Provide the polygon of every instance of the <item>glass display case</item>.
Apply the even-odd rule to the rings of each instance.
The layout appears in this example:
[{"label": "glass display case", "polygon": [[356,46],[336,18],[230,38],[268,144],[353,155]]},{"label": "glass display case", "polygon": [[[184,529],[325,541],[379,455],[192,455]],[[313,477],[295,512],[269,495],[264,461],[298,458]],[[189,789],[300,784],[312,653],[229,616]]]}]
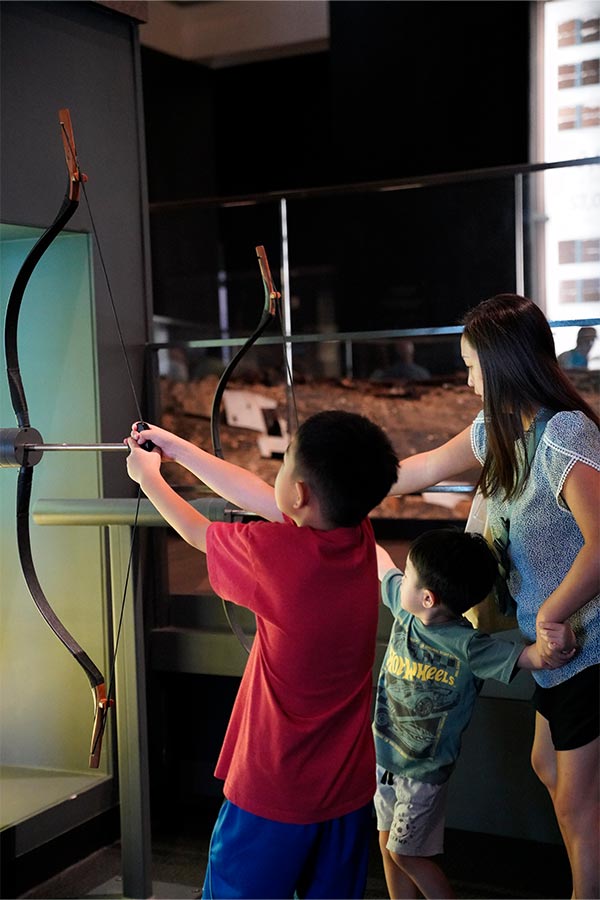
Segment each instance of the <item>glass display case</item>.
[{"label": "glass display case", "polygon": [[[2,563],[1,606],[0,699],[1,715],[0,746],[1,828],[36,819],[36,826],[19,830],[20,853],[43,842],[48,829],[52,835],[57,816],[65,826],[89,819],[92,810],[107,809],[113,801],[111,725],[104,736],[104,747],[97,769],[88,768],[94,707],[89,681],[80,667],[42,618],[27,589],[20,564],[16,538],[15,503],[18,468],[6,467],[0,471],[0,555]],[[32,423],[47,442],[92,441],[98,440],[96,346],[88,235],[70,233],[59,236],[30,280],[19,323],[19,355]],[[110,653],[108,599],[104,542],[100,530],[73,526],[63,529],[32,529],[31,542],[35,569],[52,608],[102,672],[106,672]],[[48,454],[34,467],[32,507],[39,497],[101,497],[101,472],[97,454]],[[2,224],[0,232],[1,305],[3,321],[9,293],[22,262],[40,234],[38,229]],[[3,427],[16,424],[5,379],[0,380],[0,403]]]}]

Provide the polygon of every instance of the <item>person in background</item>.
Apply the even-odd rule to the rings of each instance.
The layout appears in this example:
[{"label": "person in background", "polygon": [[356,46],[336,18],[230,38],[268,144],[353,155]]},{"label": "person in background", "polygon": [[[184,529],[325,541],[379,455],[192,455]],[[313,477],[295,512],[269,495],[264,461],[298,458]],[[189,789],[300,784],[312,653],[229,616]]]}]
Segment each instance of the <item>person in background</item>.
[{"label": "person in background", "polygon": [[562,369],[588,369],[588,358],[597,335],[596,329],[590,326],[579,328],[577,335],[575,348],[561,353],[558,357],[558,362]]},{"label": "person in background", "polygon": [[575,653],[575,638],[569,625],[544,623],[535,644],[509,642],[474,629],[462,614],[488,596],[497,576],[497,561],[483,536],[448,528],[423,533],[410,545],[404,575],[381,546],[377,548],[383,602],[395,617],[379,679],[373,724],[377,762],[377,788],[375,806],[385,876],[390,898],[451,898],[455,895],[442,869],[433,857],[443,852],[447,784],[460,752],[462,734],[470,722],[477,697],[486,677],[509,683],[521,668],[534,669],[546,666],[538,645],[543,643],[553,665],[561,666]]},{"label": "person in background", "polygon": [[[535,670],[535,730],[531,757],[534,770],[550,794],[571,867],[574,898],[598,898],[600,891],[599,779],[600,767],[600,419],[558,365],[552,333],[544,314],[532,300],[515,294],[500,294],[478,304],[465,315],[461,351],[468,373],[468,382],[484,405],[473,424],[439,447],[402,460],[391,495],[411,493],[463,473],[478,463],[481,467],[479,489],[487,501],[489,523],[493,539],[503,542],[510,567],[507,584],[514,600],[519,627],[527,641],[536,642],[541,622],[569,622],[577,639],[577,653],[562,668]],[[539,426],[547,420],[532,459],[527,458]]]},{"label": "person in background", "polygon": [[[214,774],[224,781],[224,800],[213,832],[202,898],[362,898],[366,884],[375,786],[375,756],[371,725],[372,682],[379,604],[376,546],[368,513],[386,496],[396,476],[398,458],[384,432],[367,418],[343,411],[324,411],[305,420],[288,446],[274,488],[251,472],[216,457],[155,426],[130,432],[128,471],[160,513],[188,543],[206,553],[209,578],[215,593],[256,613],[257,629]],[[161,458],[178,462],[224,498],[269,520],[246,523],[210,522],[171,489],[160,473]],[[150,439],[158,449],[148,453],[137,444]]]},{"label": "person in background", "polygon": [[399,339],[393,343],[394,360],[389,365],[376,369],[370,376],[372,380],[381,381],[399,379],[422,381],[431,379],[431,374],[428,369],[415,362],[415,347],[414,342],[404,339]]}]

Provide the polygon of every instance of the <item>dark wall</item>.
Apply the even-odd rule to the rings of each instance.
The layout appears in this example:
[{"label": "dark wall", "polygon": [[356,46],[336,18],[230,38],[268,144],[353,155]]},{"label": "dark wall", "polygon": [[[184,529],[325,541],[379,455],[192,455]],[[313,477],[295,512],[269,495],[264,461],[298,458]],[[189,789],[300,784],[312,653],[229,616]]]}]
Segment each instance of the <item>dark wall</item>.
[{"label": "dark wall", "polygon": [[142,46],[141,52],[144,92],[144,107],[146,142],[152,149],[147,165],[150,201],[186,199],[192,196],[210,196],[216,192],[215,168],[216,162],[214,127],[214,73],[204,66],[193,65]]},{"label": "dark wall", "polygon": [[[160,159],[162,172],[151,166],[150,196],[166,199],[276,192],[528,162],[529,3],[517,2],[391,2],[338,0],[330,3],[331,45],[329,52],[209,71],[188,63],[177,66],[158,54],[144,56],[149,158]],[[511,180],[490,185],[317,200],[294,200],[288,207],[295,331],[313,332],[322,327],[317,312],[324,291],[332,298],[332,319],[339,331],[455,324],[466,309],[490,293],[514,289],[514,209]],[[200,322],[203,337],[217,337],[215,255],[230,279],[231,334],[247,334],[258,314],[254,301],[254,244],[265,243],[277,267],[279,213],[276,200],[267,206],[216,213],[195,207],[176,213],[152,213],[156,311]],[[178,116],[179,143],[190,143],[198,170],[188,176],[190,157],[180,166],[170,127],[152,127],[169,101],[160,80],[150,73],[150,66],[165,75]],[[209,238],[217,232],[217,247]]]},{"label": "dark wall", "polygon": [[214,72],[218,191],[224,195],[348,183],[528,162],[529,3],[517,2],[393,2],[374,0],[336,0],[329,5],[331,38],[330,52],[227,68]]},{"label": "dark wall", "polygon": [[[195,197],[209,197],[217,194],[214,114],[214,73],[205,67],[184,62],[146,48],[142,48],[142,63],[148,170],[148,188],[150,202],[186,200]],[[166,212],[153,212],[151,219],[151,235],[155,314],[202,323],[213,322],[217,317],[215,275],[218,265],[217,230],[214,211],[199,212],[182,208]]]},{"label": "dark wall", "polygon": [[338,181],[381,179],[528,162],[529,3],[519,2],[373,2],[330,2],[333,130]]},{"label": "dark wall", "polygon": [[332,125],[331,58],[330,53],[319,53],[222,69],[216,72],[215,91],[218,189],[222,195],[285,190],[326,185],[340,181],[331,164]]},{"label": "dark wall", "polygon": [[[521,2],[357,2],[331,2],[332,141],[338,182],[399,178],[528,162],[529,4]],[[455,324],[467,308],[489,294],[514,289],[514,209],[511,180],[356,198],[339,217],[336,229],[337,318],[341,329],[428,327]]]}]

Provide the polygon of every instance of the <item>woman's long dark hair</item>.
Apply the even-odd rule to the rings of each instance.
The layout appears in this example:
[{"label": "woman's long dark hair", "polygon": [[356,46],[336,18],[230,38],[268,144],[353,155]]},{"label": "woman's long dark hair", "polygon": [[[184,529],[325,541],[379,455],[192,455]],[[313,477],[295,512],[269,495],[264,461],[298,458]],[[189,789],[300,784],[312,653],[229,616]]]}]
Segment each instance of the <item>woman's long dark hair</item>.
[{"label": "woman's long dark hair", "polygon": [[525,452],[525,436],[521,416],[531,416],[540,406],[555,411],[580,410],[600,427],[600,419],[575,388],[558,364],[551,330],[544,314],[532,300],[515,294],[499,294],[480,303],[466,314],[463,320],[465,338],[478,354],[483,380],[483,396],[488,446],[488,451],[479,482],[481,493],[487,497],[502,491],[506,499],[511,499],[520,492],[529,473],[527,462],[523,479],[519,474],[517,447],[519,443]]}]

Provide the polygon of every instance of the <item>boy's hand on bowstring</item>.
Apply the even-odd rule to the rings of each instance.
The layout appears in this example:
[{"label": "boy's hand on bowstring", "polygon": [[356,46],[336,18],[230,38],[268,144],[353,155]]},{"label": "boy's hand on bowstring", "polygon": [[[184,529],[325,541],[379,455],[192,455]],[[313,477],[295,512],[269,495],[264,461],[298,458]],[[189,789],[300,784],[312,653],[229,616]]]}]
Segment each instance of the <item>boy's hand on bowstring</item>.
[{"label": "boy's hand on bowstring", "polygon": [[550,668],[558,668],[570,660],[576,654],[577,648],[575,635],[569,622],[560,623],[538,622],[537,627],[537,642],[545,667]]},{"label": "boy's hand on bowstring", "polygon": [[150,452],[144,449],[133,438],[129,437],[123,441],[130,447],[130,452],[127,458],[127,470],[131,479],[139,484],[143,487],[144,480],[149,476],[160,471],[162,457],[160,449],[157,447]]},{"label": "boy's hand on bowstring", "polygon": [[159,449],[162,457],[162,461],[177,461],[177,450],[182,444],[186,443],[183,439],[168,431],[157,426],[143,422],[134,422],[132,425],[130,436],[138,445],[143,446],[145,442],[150,441]]}]

